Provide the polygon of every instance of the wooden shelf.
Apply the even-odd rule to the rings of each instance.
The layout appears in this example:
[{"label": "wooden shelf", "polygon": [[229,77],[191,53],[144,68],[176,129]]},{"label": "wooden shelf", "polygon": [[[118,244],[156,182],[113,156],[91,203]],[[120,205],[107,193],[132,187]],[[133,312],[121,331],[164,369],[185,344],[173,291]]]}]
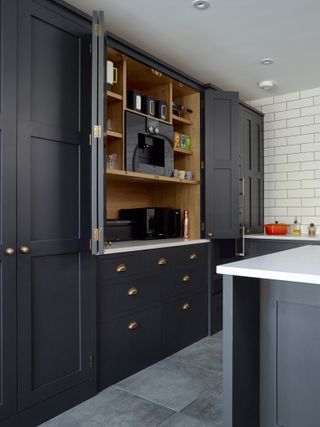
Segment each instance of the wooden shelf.
[{"label": "wooden shelf", "polygon": [[173,122],[189,125],[192,125],[193,124],[192,121],[187,119],[173,114],[172,117]]},{"label": "wooden shelf", "polygon": [[123,138],[123,134],[122,133],[110,130],[108,130],[105,132],[105,136],[114,138],[121,139]]},{"label": "wooden shelf", "polygon": [[129,112],[135,113],[142,116],[146,117],[152,120],[154,120],[168,124],[172,124],[168,121],[166,121],[153,116],[150,116],[141,112],[127,108],[125,110]]},{"label": "wooden shelf", "polygon": [[198,185],[199,181],[195,180],[191,180],[162,176],[154,175],[150,174],[133,172],[113,169],[107,171],[107,176],[114,179],[130,180],[134,180],[142,182],[146,182],[169,183],[174,184],[191,185]]},{"label": "wooden shelf", "polygon": [[107,97],[112,101],[121,101],[123,100],[123,96],[117,93],[111,91],[107,91]]},{"label": "wooden shelf", "polygon": [[174,148],[174,152],[187,155],[191,155],[194,153],[190,150],[188,150],[181,148]]}]

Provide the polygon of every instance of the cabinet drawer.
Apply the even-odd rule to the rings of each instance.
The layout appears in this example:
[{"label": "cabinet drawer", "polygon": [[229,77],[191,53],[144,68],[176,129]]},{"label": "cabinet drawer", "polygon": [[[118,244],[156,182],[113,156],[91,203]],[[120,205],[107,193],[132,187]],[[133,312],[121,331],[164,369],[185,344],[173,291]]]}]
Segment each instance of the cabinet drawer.
[{"label": "cabinet drawer", "polygon": [[143,309],[145,306],[159,302],[161,298],[161,282],[160,277],[148,276],[146,277],[138,278],[132,277],[126,278],[120,281],[107,282],[104,286],[100,285],[100,302],[99,300],[100,321],[104,322],[113,318],[122,312],[133,310]]},{"label": "cabinet drawer", "polygon": [[192,293],[199,292],[203,290],[207,289],[208,281],[208,272],[205,266],[194,265],[192,266],[185,266],[178,268],[174,271],[170,273],[168,273],[163,281],[164,285],[164,294],[165,298],[169,298],[175,296],[185,293]]},{"label": "cabinet drawer", "polygon": [[146,367],[162,358],[161,311],[161,306],[143,311],[132,313],[114,321],[100,325],[101,330],[100,343],[100,389],[104,388]]},{"label": "cabinet drawer", "polygon": [[109,280],[119,279],[133,275],[141,274],[141,272],[149,271],[144,264],[143,259],[143,254],[139,252],[138,253],[116,256],[108,256],[98,260],[98,283],[101,284]]},{"label": "cabinet drawer", "polygon": [[165,339],[166,355],[171,354],[185,347],[202,338],[208,334],[208,302],[207,293],[201,293],[183,298],[176,299],[165,304],[164,312],[165,320]]},{"label": "cabinet drawer", "polygon": [[211,300],[211,334],[214,334],[218,332],[222,329],[222,320],[223,308],[222,293],[216,295],[212,295]]}]

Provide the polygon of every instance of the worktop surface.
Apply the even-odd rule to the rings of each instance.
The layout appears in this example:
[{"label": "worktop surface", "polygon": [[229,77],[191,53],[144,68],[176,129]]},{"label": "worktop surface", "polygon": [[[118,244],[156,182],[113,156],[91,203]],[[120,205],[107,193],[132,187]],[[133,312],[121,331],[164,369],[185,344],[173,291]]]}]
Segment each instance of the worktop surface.
[{"label": "worktop surface", "polygon": [[299,236],[289,235],[267,235],[263,233],[259,234],[244,235],[245,239],[260,239],[277,240],[281,240],[302,241],[319,241],[320,243],[320,235],[312,236],[307,235],[309,234],[303,234]]},{"label": "worktop surface", "polygon": [[113,242],[111,246],[107,246],[104,251],[104,254],[107,255],[116,253],[120,253],[136,251],[145,250],[165,248],[177,246],[183,246],[188,245],[209,243],[211,240],[203,239],[183,239],[171,238],[173,239],[149,240],[140,240],[120,242]]},{"label": "worktop surface", "polygon": [[227,275],[268,279],[315,284],[320,284],[320,246],[308,245],[292,249],[252,258],[223,265],[217,266],[217,273]]}]

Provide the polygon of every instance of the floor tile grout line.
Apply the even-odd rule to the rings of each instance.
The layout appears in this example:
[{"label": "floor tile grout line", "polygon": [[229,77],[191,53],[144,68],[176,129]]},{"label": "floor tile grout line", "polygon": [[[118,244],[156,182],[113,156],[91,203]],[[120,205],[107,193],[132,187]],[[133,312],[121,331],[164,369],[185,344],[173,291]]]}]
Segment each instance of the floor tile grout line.
[{"label": "floor tile grout line", "polygon": [[191,362],[187,361],[189,362],[181,361],[180,359],[172,357],[170,357],[172,361],[173,360],[184,363],[184,364],[199,368],[209,372],[221,372],[222,374],[222,367],[221,369],[217,369],[213,368],[213,369],[206,368],[195,363]]}]

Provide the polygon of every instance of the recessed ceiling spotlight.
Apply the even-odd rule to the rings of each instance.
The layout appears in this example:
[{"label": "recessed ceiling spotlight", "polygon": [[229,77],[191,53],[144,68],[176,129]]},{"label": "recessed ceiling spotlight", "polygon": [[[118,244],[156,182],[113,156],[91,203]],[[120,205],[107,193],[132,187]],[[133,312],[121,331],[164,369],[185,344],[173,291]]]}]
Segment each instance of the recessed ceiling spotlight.
[{"label": "recessed ceiling spotlight", "polygon": [[269,90],[273,88],[274,88],[275,84],[276,83],[272,80],[263,80],[265,81],[260,81],[258,84],[259,88],[263,89],[264,90]]},{"label": "recessed ceiling spotlight", "polygon": [[265,58],[261,60],[261,64],[266,65],[270,65],[274,63],[274,60],[271,58]]},{"label": "recessed ceiling spotlight", "polygon": [[192,4],[194,8],[198,9],[199,10],[204,10],[208,8],[209,8],[210,4],[208,0],[193,0]]}]

